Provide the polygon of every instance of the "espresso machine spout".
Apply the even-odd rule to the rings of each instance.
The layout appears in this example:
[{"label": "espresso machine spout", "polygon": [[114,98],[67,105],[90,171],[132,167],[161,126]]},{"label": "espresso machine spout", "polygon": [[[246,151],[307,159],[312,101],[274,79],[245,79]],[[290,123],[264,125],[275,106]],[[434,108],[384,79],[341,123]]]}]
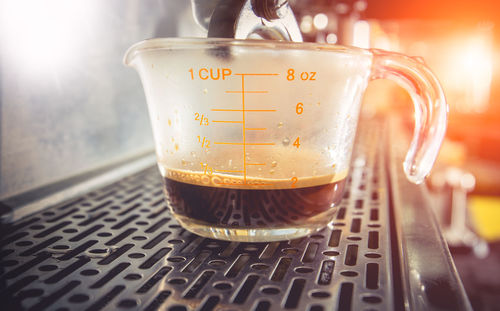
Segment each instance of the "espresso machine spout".
[{"label": "espresso machine spout", "polygon": [[303,42],[299,27],[292,10],[287,0],[191,0],[194,17],[198,24],[208,31],[207,36],[221,38],[282,40],[287,41]]}]

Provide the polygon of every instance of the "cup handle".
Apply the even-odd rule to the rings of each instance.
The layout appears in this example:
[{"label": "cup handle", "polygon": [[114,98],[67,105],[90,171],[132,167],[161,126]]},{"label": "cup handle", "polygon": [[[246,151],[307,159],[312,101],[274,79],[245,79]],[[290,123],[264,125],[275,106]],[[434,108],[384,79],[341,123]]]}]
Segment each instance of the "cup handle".
[{"label": "cup handle", "polygon": [[447,120],[448,108],[443,91],[436,77],[420,58],[415,58],[396,53],[372,49],[373,61],[370,79],[388,79],[394,81],[400,86],[407,90],[413,102],[415,111],[415,126],[412,140],[403,164],[404,170],[408,180],[416,184],[422,183],[430,171],[437,157],[440,147],[445,135]]}]

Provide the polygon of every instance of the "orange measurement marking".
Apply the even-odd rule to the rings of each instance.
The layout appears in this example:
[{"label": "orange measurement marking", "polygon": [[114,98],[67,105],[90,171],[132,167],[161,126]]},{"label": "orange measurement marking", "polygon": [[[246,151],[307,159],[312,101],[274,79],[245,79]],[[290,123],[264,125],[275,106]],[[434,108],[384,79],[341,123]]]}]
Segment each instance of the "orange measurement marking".
[{"label": "orange measurement marking", "polygon": [[235,73],[235,75],[246,76],[277,76],[280,74],[276,73]]},{"label": "orange measurement marking", "polygon": [[276,109],[245,109],[247,110],[241,109],[211,109],[211,111],[218,112],[276,112]]},{"label": "orange measurement marking", "polygon": [[240,145],[247,146],[268,145],[275,145],[275,143],[252,143],[234,142],[214,142],[214,144],[225,145]]},{"label": "orange measurement marking", "polygon": [[229,121],[221,120],[214,120],[211,122],[218,123],[243,123],[243,121],[233,121],[227,120]]},{"label": "orange measurement marking", "polygon": [[241,173],[245,171],[241,170],[219,170],[217,169],[214,171],[218,172],[222,172],[237,173]]},{"label": "orange measurement marking", "polygon": [[243,171],[244,169],[243,176],[244,182],[246,185],[246,139],[245,132],[244,128],[246,127],[245,124],[245,98],[244,75],[242,75],[242,86],[241,90],[242,98],[242,118],[243,122],[242,126],[243,140],[243,155],[242,153],[243,159]]},{"label": "orange measurement marking", "polygon": [[245,128],[245,130],[266,130],[266,128]]},{"label": "orange measurement marking", "polygon": [[211,109],[211,111],[220,112],[227,112],[225,111],[234,112],[239,112],[243,110],[240,109]]},{"label": "orange measurement marking", "polygon": [[[265,94],[269,92],[267,91],[244,91],[244,93],[249,94],[247,93],[261,94]],[[243,93],[243,91],[224,91],[227,93],[234,93],[239,94]]]},{"label": "orange measurement marking", "polygon": [[266,165],[266,163],[248,163],[245,165]]}]

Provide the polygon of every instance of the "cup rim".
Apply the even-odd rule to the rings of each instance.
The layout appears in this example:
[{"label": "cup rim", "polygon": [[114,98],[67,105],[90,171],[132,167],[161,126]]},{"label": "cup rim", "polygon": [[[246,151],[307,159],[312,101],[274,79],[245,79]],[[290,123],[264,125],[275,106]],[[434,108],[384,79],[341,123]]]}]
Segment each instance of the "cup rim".
[{"label": "cup rim", "polygon": [[232,46],[258,48],[265,49],[295,50],[310,51],[332,51],[356,54],[371,55],[370,51],[365,49],[356,47],[333,44],[306,42],[298,42],[271,40],[247,39],[219,38],[197,38],[173,37],[171,38],[153,38],[140,41],[132,45],[126,52],[123,59],[124,65],[130,65],[135,56],[143,52],[158,50],[193,49],[199,48],[202,46],[210,46],[214,47],[227,46]]}]

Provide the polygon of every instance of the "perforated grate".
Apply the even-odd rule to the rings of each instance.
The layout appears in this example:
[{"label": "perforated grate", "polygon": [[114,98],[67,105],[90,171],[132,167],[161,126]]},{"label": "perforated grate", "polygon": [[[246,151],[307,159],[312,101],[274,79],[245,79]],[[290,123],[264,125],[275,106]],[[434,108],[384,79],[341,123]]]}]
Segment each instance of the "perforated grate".
[{"label": "perforated grate", "polygon": [[124,310],[128,309],[161,310],[270,310],[291,309],[316,311],[325,310],[393,310],[387,186],[379,140],[381,129],[362,130],[358,135],[358,147],[354,153],[351,173],[346,192],[332,225],[308,237],[295,240],[269,243],[242,243],[219,241],[199,237],[182,229],[172,217],[164,203],[161,182],[156,168],[151,168],[66,203],[45,210],[3,228],[0,255],[0,301],[8,309],[45,310]]}]

